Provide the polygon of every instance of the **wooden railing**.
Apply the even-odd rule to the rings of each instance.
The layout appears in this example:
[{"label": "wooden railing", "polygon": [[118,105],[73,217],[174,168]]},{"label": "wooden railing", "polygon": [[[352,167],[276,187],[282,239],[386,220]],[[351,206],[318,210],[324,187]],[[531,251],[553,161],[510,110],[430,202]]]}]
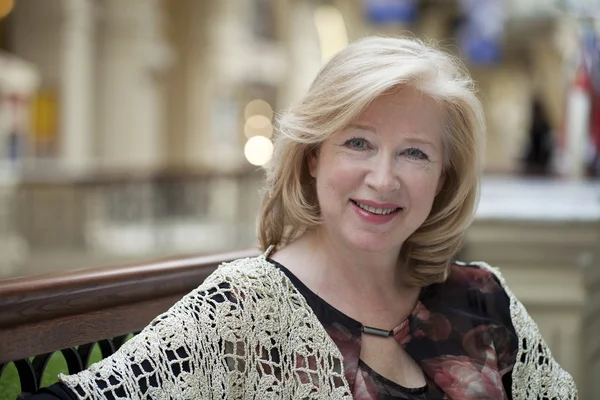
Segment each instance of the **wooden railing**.
[{"label": "wooden railing", "polygon": [[257,250],[244,250],[224,254],[169,260],[140,265],[98,268],[27,277],[0,280],[0,385],[2,381],[2,373],[11,361],[16,366],[21,384],[22,398],[38,389],[48,361],[55,352],[62,352],[70,373],[75,373],[87,368],[91,349],[97,342],[105,358],[121,347],[128,334],[140,331],[156,316],[165,311],[186,294],[198,286],[222,262],[258,254]]}]

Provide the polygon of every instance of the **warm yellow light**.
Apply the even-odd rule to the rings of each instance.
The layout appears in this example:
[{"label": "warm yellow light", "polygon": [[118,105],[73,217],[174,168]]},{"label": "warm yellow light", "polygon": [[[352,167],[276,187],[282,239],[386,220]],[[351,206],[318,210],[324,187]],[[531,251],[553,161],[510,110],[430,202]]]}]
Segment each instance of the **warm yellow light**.
[{"label": "warm yellow light", "polygon": [[245,156],[248,161],[252,164],[257,166],[261,166],[265,164],[271,158],[273,150],[273,143],[268,138],[261,136],[254,136],[248,140],[245,146],[244,151]]},{"label": "warm yellow light", "polygon": [[343,16],[339,9],[331,5],[320,5],[315,11],[314,16],[314,20],[320,43],[322,63],[324,63],[335,54],[347,46],[348,42],[347,30]]},{"label": "warm yellow light", "polygon": [[244,133],[247,138],[251,138],[255,136],[263,136],[269,138],[271,138],[273,134],[273,127],[270,125],[264,128],[260,129],[253,128],[251,125],[245,123],[244,128]]},{"label": "warm yellow light", "polygon": [[244,110],[244,115],[246,120],[250,118],[255,115],[262,115],[271,120],[273,119],[273,109],[269,103],[261,99],[254,99],[247,104]]},{"label": "warm yellow light", "polygon": [[0,18],[3,18],[9,14],[12,10],[14,6],[14,0],[0,0]]},{"label": "warm yellow light", "polygon": [[263,115],[254,115],[247,119],[246,123],[256,129],[263,129],[266,127],[271,125],[271,120],[265,116]]},{"label": "warm yellow light", "polygon": [[266,117],[262,115],[252,115],[246,122],[244,126],[244,131],[245,135],[249,138],[260,135],[269,138],[273,135],[273,127],[271,121]]}]

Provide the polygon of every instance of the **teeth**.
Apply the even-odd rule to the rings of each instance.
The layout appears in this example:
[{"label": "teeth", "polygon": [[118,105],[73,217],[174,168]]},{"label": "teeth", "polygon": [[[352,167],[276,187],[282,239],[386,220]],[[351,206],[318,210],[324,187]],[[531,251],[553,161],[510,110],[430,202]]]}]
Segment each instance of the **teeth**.
[{"label": "teeth", "polygon": [[378,208],[377,208],[357,202],[355,202],[356,205],[361,208],[365,210],[375,214],[384,215],[389,214],[397,210],[397,208],[388,209]]}]

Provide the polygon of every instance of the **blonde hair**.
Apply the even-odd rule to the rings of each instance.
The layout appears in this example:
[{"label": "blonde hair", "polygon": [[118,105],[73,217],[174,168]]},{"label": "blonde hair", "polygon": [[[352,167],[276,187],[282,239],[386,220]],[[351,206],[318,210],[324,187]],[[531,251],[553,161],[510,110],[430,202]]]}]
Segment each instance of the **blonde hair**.
[{"label": "blonde hair", "polygon": [[429,218],[404,242],[398,264],[405,267],[406,282],[419,287],[446,280],[449,263],[461,246],[467,229],[471,224],[479,196],[479,179],[484,142],[485,124],[481,105],[476,96],[473,82],[460,62],[455,58],[417,39],[370,37],[353,43],[337,54],[320,70],[304,98],[278,117],[273,157],[266,167],[266,185],[259,216],[259,240],[261,249],[265,249],[270,245],[285,246],[306,230],[318,226],[321,221],[315,186],[308,170],[307,155],[329,137],[342,129],[365,110],[370,103],[383,94],[409,87],[431,97],[440,104],[446,117],[445,156],[443,169],[444,185],[434,201]]}]

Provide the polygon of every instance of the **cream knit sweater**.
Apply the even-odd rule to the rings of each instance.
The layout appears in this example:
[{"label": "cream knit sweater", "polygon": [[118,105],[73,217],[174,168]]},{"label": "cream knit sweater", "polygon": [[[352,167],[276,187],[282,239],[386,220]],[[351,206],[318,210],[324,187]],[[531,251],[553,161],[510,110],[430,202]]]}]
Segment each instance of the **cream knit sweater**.
[{"label": "cream knit sweater", "polygon": [[[350,389],[344,376],[342,355],[304,299],[283,272],[273,266],[264,256],[235,260],[221,266],[198,288],[187,295],[169,310],[156,318],[139,334],[124,344],[116,354],[93,365],[87,370],[72,376],[59,375],[60,380],[76,392],[81,399],[325,399],[351,399]],[[519,351],[513,371],[513,399],[577,399],[577,393],[572,379],[553,359],[536,326],[521,304],[508,289],[498,271],[480,262],[482,267],[492,270],[499,278],[511,300],[511,315],[519,340]]]}]

